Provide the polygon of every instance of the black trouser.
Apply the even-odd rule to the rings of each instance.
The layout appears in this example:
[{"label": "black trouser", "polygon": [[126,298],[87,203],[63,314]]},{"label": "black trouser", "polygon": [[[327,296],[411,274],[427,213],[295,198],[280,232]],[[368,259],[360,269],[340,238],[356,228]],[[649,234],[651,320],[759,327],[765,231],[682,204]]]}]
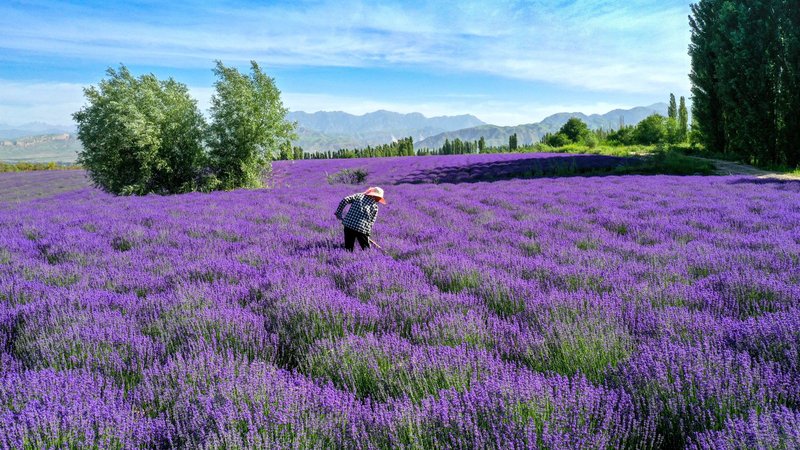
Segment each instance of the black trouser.
[{"label": "black trouser", "polygon": [[344,227],[344,234],[345,248],[349,251],[353,251],[354,247],[355,240],[357,239],[362,249],[370,248],[369,236],[365,234],[347,227]]}]

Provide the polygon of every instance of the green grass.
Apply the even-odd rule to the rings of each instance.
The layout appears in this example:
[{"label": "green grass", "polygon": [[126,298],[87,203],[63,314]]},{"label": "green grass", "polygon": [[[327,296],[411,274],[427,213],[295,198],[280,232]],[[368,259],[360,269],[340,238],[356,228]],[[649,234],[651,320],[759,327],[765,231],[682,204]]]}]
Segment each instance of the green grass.
[{"label": "green grass", "polygon": [[19,162],[9,163],[0,161],[0,173],[7,172],[37,171],[54,170],[78,170],[82,168],[78,165],[68,164],[64,164],[52,162]]},{"label": "green grass", "polygon": [[755,161],[748,160],[736,154],[716,152],[707,150],[701,147],[694,147],[687,144],[672,146],[670,148],[687,156],[691,156],[714,159],[752,166],[759,169],[794,176],[800,176],[800,166],[794,168],[786,165],[769,165],[759,164]]},{"label": "green grass", "polygon": [[688,156],[673,150],[658,150],[644,158],[644,164],[637,166],[623,166],[616,168],[614,172],[619,175],[630,174],[649,174],[690,175],[711,175],[715,173],[716,168],[713,162],[699,158]]},{"label": "green grass", "polygon": [[442,292],[459,293],[466,290],[474,290],[482,285],[483,279],[480,273],[474,270],[463,272],[453,272],[447,273],[442,270],[430,269],[425,271],[431,279],[432,283],[438,287]]},{"label": "green grass", "polygon": [[631,337],[621,326],[606,319],[599,313],[582,313],[572,310],[562,308],[551,311],[550,317],[543,319],[549,324],[543,328],[544,341],[541,345],[529,348],[521,358],[521,362],[536,371],[545,372],[550,371],[569,376],[581,373],[594,382],[603,382],[608,367],[614,367],[629,356],[633,349],[633,342]]},{"label": "green grass", "polygon": [[533,241],[528,242],[524,242],[520,244],[520,248],[525,256],[532,257],[542,254],[542,249],[540,243]]},{"label": "green grass", "polygon": [[579,144],[572,144],[561,147],[551,147],[541,143],[526,147],[520,151],[532,153],[546,152],[551,153],[588,154],[629,158],[637,158],[641,162],[637,164],[633,159],[631,164],[621,165],[613,168],[601,169],[580,173],[582,171],[571,170],[567,167],[556,171],[555,176],[588,175],[666,174],[673,175],[711,175],[716,171],[713,163],[704,159],[691,156],[688,145],[652,146],[635,145],[627,146],[620,146],[604,145],[590,146]]},{"label": "green grass", "polygon": [[526,151],[535,152],[562,153],[575,154],[589,154],[620,157],[635,157],[648,155],[656,152],[656,146],[644,146],[640,145],[622,146],[602,145],[594,146],[590,146],[579,144],[571,144],[561,147],[551,147],[545,144],[537,144],[524,150]]},{"label": "green grass", "polygon": [[405,349],[395,348],[391,350],[385,346],[392,344],[367,339],[363,341],[345,339],[337,341],[324,341],[312,348],[306,355],[300,368],[314,378],[328,380],[338,387],[353,392],[360,398],[370,398],[375,401],[384,402],[391,398],[407,397],[414,402],[418,402],[445,389],[453,388],[461,392],[466,391],[474,380],[485,374],[480,364],[473,366],[457,364],[450,365],[446,361],[432,362],[438,360],[435,354],[430,355],[428,360]]},{"label": "green grass", "polygon": [[800,166],[795,168],[791,168],[787,166],[780,165],[776,166],[772,165],[757,167],[762,169],[787,175],[797,176],[800,177]]}]

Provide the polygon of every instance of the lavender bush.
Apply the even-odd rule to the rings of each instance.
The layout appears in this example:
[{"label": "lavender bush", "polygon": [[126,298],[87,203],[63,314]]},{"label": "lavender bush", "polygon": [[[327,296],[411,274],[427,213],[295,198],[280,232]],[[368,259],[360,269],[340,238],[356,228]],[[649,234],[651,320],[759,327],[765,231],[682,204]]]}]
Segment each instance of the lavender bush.
[{"label": "lavender bush", "polygon": [[[529,179],[566,163],[578,172],[620,163],[603,157],[502,154],[490,155],[275,162],[269,189],[172,196],[113,197],[87,187],[79,171],[0,174],[0,448],[791,448],[797,446],[800,381],[800,182],[737,177],[609,176]],[[372,237],[386,250],[348,253],[341,248],[342,230],[332,213],[341,198],[367,186],[328,182],[328,174],[362,168],[388,195]]]}]

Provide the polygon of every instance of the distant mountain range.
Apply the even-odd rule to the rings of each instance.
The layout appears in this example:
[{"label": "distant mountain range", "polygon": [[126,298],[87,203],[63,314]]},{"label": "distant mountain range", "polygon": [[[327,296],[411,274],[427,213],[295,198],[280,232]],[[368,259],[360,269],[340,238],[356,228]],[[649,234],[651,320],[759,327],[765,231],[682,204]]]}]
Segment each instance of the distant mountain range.
[{"label": "distant mountain range", "polygon": [[[407,136],[413,137],[416,148],[440,148],[446,139],[468,141],[474,141],[483,136],[488,146],[506,145],[511,134],[516,133],[520,145],[538,142],[544,134],[555,132],[571,117],[578,117],[593,129],[618,129],[621,123],[634,125],[651,114],[667,115],[667,104],[658,103],[645,107],[638,107],[626,110],[619,109],[603,114],[586,115],[579,112],[554,114],[537,123],[509,126],[490,125],[471,115],[427,117],[419,113],[404,114],[382,110],[362,115],[354,115],[342,112],[290,112],[286,118],[298,124],[298,138],[294,143],[307,151],[336,150],[342,148],[360,148],[369,145],[382,145]],[[49,161],[74,162],[81,147],[80,142],[75,139],[75,126],[59,126],[42,123],[31,123],[20,126],[11,126],[0,124],[0,161]]]},{"label": "distant mountain range", "polygon": [[0,138],[0,161],[15,162],[55,162],[72,163],[76,161],[78,153],[82,148],[81,142],[72,134],[61,131],[55,134],[43,134],[13,138]]},{"label": "distant mountain range", "polygon": [[75,133],[75,126],[55,125],[39,122],[32,122],[26,124],[15,126],[0,123],[0,140],[9,140],[28,137],[54,134]]},{"label": "distant mountain range", "polygon": [[445,116],[428,118],[419,113],[404,114],[382,110],[358,116],[342,112],[324,112],[308,113],[300,111],[288,113],[287,119],[298,124],[298,138],[294,144],[302,147],[307,151],[334,150],[341,148],[356,148],[389,143],[395,140],[410,136],[416,141],[442,133],[483,125],[486,123],[471,115]]}]

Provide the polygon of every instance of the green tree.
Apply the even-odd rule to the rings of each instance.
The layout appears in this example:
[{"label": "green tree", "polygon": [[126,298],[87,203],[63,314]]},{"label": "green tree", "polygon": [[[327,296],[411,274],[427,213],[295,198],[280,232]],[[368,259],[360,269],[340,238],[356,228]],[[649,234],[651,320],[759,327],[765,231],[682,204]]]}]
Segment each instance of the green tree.
[{"label": "green tree", "polygon": [[673,144],[681,142],[680,135],[680,126],[678,120],[669,117],[664,120],[665,132],[665,136],[664,141]]},{"label": "green tree", "polygon": [[135,78],[125,66],[121,65],[118,70],[107,69],[108,78],[101,80],[98,86],[84,89],[84,94],[88,103],[73,115],[83,149],[79,154],[78,161],[87,171],[94,185],[114,194],[178,193],[196,189],[200,173],[205,163],[203,140],[204,120],[186,86],[171,79],[160,81],[152,73]]},{"label": "green tree", "polygon": [[654,145],[665,141],[668,137],[667,118],[657,114],[653,114],[640,122],[635,128],[633,135],[635,142],[642,145]]},{"label": "green tree", "polygon": [[452,154],[452,146],[448,138],[447,137],[440,151],[440,153],[444,155],[448,155]]},{"label": "green tree", "polygon": [[800,164],[800,33],[800,10],[795,0],[702,0],[692,6],[690,55],[692,59],[693,128],[691,134],[710,150],[732,154],[757,164],[783,164],[793,166]]},{"label": "green tree", "polygon": [[516,150],[518,147],[517,133],[513,133],[513,134],[509,136],[509,150],[512,151]]},{"label": "green tree", "polygon": [[598,137],[595,133],[587,133],[589,134],[585,135],[582,142],[589,148],[596,148],[599,144],[600,140]]},{"label": "green tree", "polygon": [[581,142],[587,135],[591,133],[587,125],[580,118],[572,117],[562,126],[558,133],[558,134],[562,134],[572,143]]},{"label": "green tree", "polygon": [[722,125],[726,140],[727,150],[753,162],[762,164],[778,162],[776,116],[775,112],[777,75],[772,68],[778,38],[773,35],[777,30],[773,8],[774,0],[725,1],[716,20],[721,31],[714,46],[718,53],[716,70],[718,74],[717,86],[724,115]]},{"label": "green tree", "polygon": [[545,144],[556,148],[565,146],[573,142],[563,132],[559,132],[554,134],[548,134],[544,136],[543,141]]},{"label": "green tree", "polygon": [[706,149],[719,152],[727,151],[727,147],[723,124],[723,113],[718,85],[717,60],[718,55],[717,42],[721,32],[717,20],[723,0],[702,0],[697,3],[691,5],[692,14],[689,19],[691,34],[689,53],[692,63],[691,71],[689,76],[692,84],[691,90],[693,98],[692,110],[693,120],[693,134],[696,138]]},{"label": "green tree", "polygon": [[779,25],[781,42],[776,60],[776,70],[780,73],[778,87],[777,123],[779,128],[779,147],[785,150],[785,163],[790,167],[800,167],[800,10],[796,0],[780,0],[776,9],[782,13],[779,17]]},{"label": "green tree", "polygon": [[273,80],[264,73],[255,61],[251,61],[251,75],[244,75],[235,68],[225,66],[217,60],[214,72],[217,77],[215,84],[216,92],[212,98],[211,115],[208,138],[212,168],[217,178],[218,187],[222,189],[232,189],[242,187],[261,187],[264,173],[270,168],[270,159],[279,155],[279,149],[294,137],[294,124],[286,121],[285,117],[288,110],[284,107],[280,98],[280,93]]},{"label": "green tree", "polygon": [[635,141],[634,133],[636,128],[633,126],[622,126],[617,130],[609,133],[608,137],[608,141],[618,144],[625,145],[633,145]]},{"label": "green tree", "polygon": [[281,145],[279,155],[277,159],[282,160],[290,160],[294,159],[294,153],[290,142],[287,142]]},{"label": "green tree", "polygon": [[679,102],[678,117],[678,138],[679,142],[686,142],[688,135],[688,111],[685,103],[685,99],[682,95]]},{"label": "green tree", "polygon": [[670,93],[670,97],[668,109],[668,118],[674,119],[677,121],[678,117],[677,116],[677,110],[676,99],[673,93]]},{"label": "green tree", "polygon": [[486,147],[485,140],[483,136],[481,136],[478,142],[478,149],[479,153],[483,153]]}]

